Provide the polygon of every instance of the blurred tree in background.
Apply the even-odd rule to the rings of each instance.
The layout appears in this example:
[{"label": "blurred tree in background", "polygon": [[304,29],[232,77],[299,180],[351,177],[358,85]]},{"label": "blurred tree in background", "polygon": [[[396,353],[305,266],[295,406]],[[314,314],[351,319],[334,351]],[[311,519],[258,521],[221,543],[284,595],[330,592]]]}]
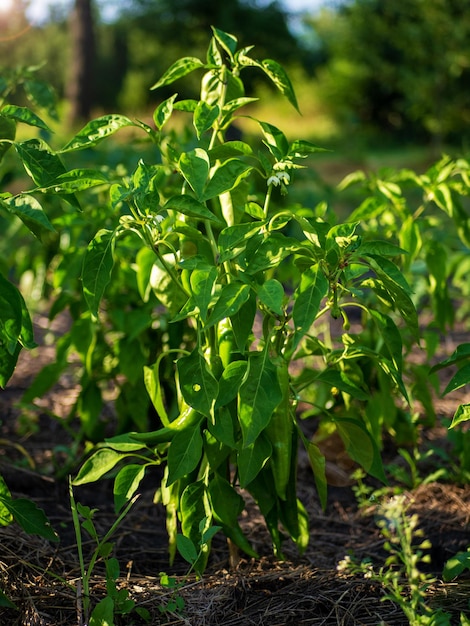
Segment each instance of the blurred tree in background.
[{"label": "blurred tree in background", "polygon": [[468,0],[354,0],[343,4],[338,10],[325,10],[307,21],[327,60],[318,71],[318,84],[323,96],[342,123],[349,128],[390,134],[399,139],[450,141],[469,135],[470,121],[470,15]]}]

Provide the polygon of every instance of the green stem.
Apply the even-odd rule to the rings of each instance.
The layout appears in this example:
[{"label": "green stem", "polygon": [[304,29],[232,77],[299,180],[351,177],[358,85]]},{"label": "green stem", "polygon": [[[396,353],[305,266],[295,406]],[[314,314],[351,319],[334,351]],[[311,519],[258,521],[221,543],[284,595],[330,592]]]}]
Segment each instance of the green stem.
[{"label": "green stem", "polygon": [[273,185],[272,184],[268,186],[268,188],[263,208],[263,210],[265,218],[269,217],[268,216],[269,205],[270,203]]},{"label": "green stem", "polygon": [[165,270],[182,293],[187,297],[191,296],[190,295],[181,283],[176,273],[173,269],[165,260],[158,247],[159,246],[152,246],[152,248],[160,262],[161,262]]}]

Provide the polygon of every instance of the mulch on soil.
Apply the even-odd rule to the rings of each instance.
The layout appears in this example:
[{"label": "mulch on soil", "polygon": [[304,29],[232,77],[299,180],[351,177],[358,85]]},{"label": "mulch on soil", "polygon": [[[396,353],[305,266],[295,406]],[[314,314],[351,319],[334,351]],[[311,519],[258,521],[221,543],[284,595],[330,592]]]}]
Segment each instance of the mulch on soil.
[{"label": "mulch on soil", "polygon": [[[202,626],[299,625],[400,626],[408,623],[400,609],[384,599],[385,591],[377,583],[360,575],[345,575],[337,571],[337,563],[351,552],[358,561],[366,557],[379,566],[384,562],[383,540],[374,520],[374,510],[359,510],[344,469],[333,453],[329,458],[331,481],[326,511],[321,509],[307,461],[301,455],[299,466],[299,494],[309,514],[311,530],[310,545],[301,558],[290,540],[285,543],[286,560],[281,562],[272,556],[269,537],[262,518],[250,503],[240,522],[260,556],[259,560],[242,558],[235,569],[230,569],[228,547],[223,537],[216,534],[208,567],[203,578],[185,577],[188,565],[178,558],[171,568],[168,564],[164,509],[152,503],[159,476],[149,476],[144,482],[140,497],[113,537],[115,554],[121,566],[120,584],[127,589],[137,605],[150,611],[151,624]],[[61,541],[55,543],[24,533],[15,525],[0,528],[0,587],[17,606],[17,610],[0,608],[0,626],[80,626],[80,603],[76,598],[80,571],[66,477],[55,479],[58,461],[71,461],[65,451],[73,449],[73,439],[53,415],[65,415],[73,404],[76,392],[71,378],[62,379],[46,398],[35,429],[24,429],[24,410],[15,406],[34,375],[53,353],[44,347],[39,358],[25,353],[9,386],[0,393],[1,428],[0,455],[0,472],[15,497],[28,497],[45,511]],[[465,575],[450,584],[441,583],[442,568],[447,559],[470,544],[470,485],[432,483],[423,485],[408,493],[412,511],[417,513],[426,537],[432,541],[431,562],[426,568],[438,579],[429,591],[430,604],[451,611],[457,625],[459,612],[469,612],[470,577]],[[75,500],[98,510],[95,519],[98,530],[103,535],[114,522],[112,483],[104,482],[74,488]],[[180,615],[163,610],[171,599],[172,591],[159,584],[161,571],[176,577],[182,584],[178,592],[186,606]],[[102,564],[97,565],[90,592],[94,603],[107,594]],[[145,624],[135,613],[130,616],[116,617],[116,624]],[[458,401],[446,405],[441,401],[438,409],[444,417],[451,417]],[[425,436],[435,441],[445,436],[445,429],[439,426]],[[91,542],[84,542],[85,560],[93,548]]]}]

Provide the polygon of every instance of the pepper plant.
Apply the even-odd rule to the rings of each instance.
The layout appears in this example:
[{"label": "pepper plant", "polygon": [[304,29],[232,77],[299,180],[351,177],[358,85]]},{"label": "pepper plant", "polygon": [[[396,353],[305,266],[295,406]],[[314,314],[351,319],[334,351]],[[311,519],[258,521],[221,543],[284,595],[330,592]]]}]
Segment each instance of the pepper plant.
[{"label": "pepper plant", "polygon": [[[78,317],[75,344],[80,350],[89,382],[101,357],[96,338],[104,335],[113,319],[135,319],[135,291],[115,307],[116,278],[123,267],[133,272],[142,311],[148,311],[147,328],[158,333],[159,340],[147,347],[146,363],[140,358],[124,372],[143,382],[160,424],[153,431],[121,433],[98,444],[81,468],[73,484],[91,482],[113,474],[116,512],[121,511],[137,491],[148,467],[161,464],[165,470],[157,494],[166,507],[171,559],[175,555],[178,531],[195,544],[216,523],[229,539],[233,557],[239,548],[249,556],[257,555],[238,522],[250,493],[267,523],[275,553],[280,557],[286,532],[302,552],[309,539],[308,518],[296,491],[298,443],[305,445],[321,502],[326,503],[325,461],[315,439],[307,436],[300,416],[314,415],[317,432],[337,430],[352,458],[377,478],[384,480],[379,448],[380,434],[366,415],[372,392],[367,371],[378,371],[407,401],[408,393],[402,378],[402,327],[419,336],[418,322],[410,287],[396,263],[407,252],[394,243],[363,236],[358,221],[334,222],[323,204],[313,208],[289,203],[288,193],[298,171],[319,148],[302,139],[290,141],[281,130],[266,121],[254,120],[260,138],[230,140],[230,132],[253,99],[246,96],[241,76],[247,71],[261,71],[298,108],[292,83],[276,61],[255,59],[251,47],[239,49],[236,37],[214,28],[205,60],[187,56],[174,63],[153,88],[167,87],[195,70],[202,72],[200,99],[179,100],[176,93],[154,109],[153,124],[112,114],[91,121],[58,151],[42,141],[16,142],[15,147],[36,187],[2,201],[19,207],[34,199],[37,215],[42,215],[40,197],[60,196],[76,208],[76,197],[92,189],[106,195],[105,222],[93,236],[84,255],[81,279],[89,313]],[[66,169],[62,159],[94,146],[124,127],[144,134],[154,147],[154,158],[140,159],[132,173],[96,168]],[[190,120],[192,132],[175,133],[171,122],[184,115]],[[206,542],[193,567],[204,570],[210,547]],[[95,398],[100,386],[95,384],[87,399]],[[369,341],[371,325],[377,340]],[[349,318],[359,319],[352,329]]]},{"label": "pepper plant", "polygon": [[[257,556],[238,523],[245,504],[243,490],[251,494],[265,518],[276,554],[283,556],[281,525],[302,550],[308,543],[308,519],[296,492],[297,455],[299,440],[305,445],[322,503],[326,498],[325,463],[318,446],[304,435],[295,409],[311,386],[326,389],[331,398],[323,409],[323,419],[340,433],[351,456],[375,476],[384,479],[378,446],[364,421],[349,412],[349,405],[368,401],[368,381],[361,376],[361,361],[373,360],[407,398],[402,378],[402,345],[397,318],[418,335],[417,316],[406,280],[392,259],[406,252],[392,243],[362,239],[356,222],[328,224],[322,205],[312,210],[282,201],[304,160],[320,149],[304,140],[288,141],[282,131],[267,122],[257,121],[262,141],[257,153],[247,142],[226,140],[227,132],[252,98],[246,98],[240,74],[249,68],[261,69],[297,109],[293,87],[281,66],[272,60],[256,61],[249,48],[237,49],[237,39],[215,28],[205,61],[190,57],[175,62],[154,87],[166,86],[196,70],[203,70],[200,99],[179,101],[176,94],[159,105],[153,115],[156,130],[141,122],[131,122],[146,132],[159,151],[159,161],[151,164],[140,161],[132,175],[110,185],[110,200],[117,216],[115,229],[101,229],[90,243],[83,265],[83,290],[93,316],[99,320],[100,304],[112,277],[117,248],[128,237],[137,238],[141,246],[133,262],[142,298],[156,294],[165,324],[184,323],[184,343],[173,348],[163,345],[153,364],[144,367],[145,385],[163,427],[153,431],[120,435],[101,443],[82,467],[74,484],[96,481],[114,469],[116,510],[120,510],[137,489],[148,465],[165,464],[159,495],[166,508],[172,555],[175,551],[178,522],[185,536],[196,541],[202,519],[219,524],[233,544],[250,556]],[[120,116],[107,116],[91,122],[66,145],[62,152],[88,147],[130,121]],[[349,334],[348,312],[356,308],[374,322],[381,339],[377,349],[362,345],[360,334]],[[179,146],[173,133],[163,134],[174,114],[188,113],[195,129],[191,148]],[[98,183],[95,172],[73,170],[56,180],[56,189],[63,191]],[[176,403],[169,405],[161,372],[170,362]],[[340,320],[337,336],[324,331],[323,320]],[[199,569],[205,567],[206,554],[200,556]],[[289,279],[281,280],[287,266]]]}]

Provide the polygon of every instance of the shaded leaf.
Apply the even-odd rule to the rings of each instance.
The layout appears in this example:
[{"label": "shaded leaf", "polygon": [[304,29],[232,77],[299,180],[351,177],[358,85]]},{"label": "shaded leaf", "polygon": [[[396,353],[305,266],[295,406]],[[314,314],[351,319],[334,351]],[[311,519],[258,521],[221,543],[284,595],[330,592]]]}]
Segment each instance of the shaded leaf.
[{"label": "shaded leaf", "polygon": [[83,289],[86,302],[92,314],[97,318],[99,305],[102,297],[110,280],[115,258],[113,258],[115,237],[113,232],[103,229],[98,232],[90,243],[85,254],[82,273]]},{"label": "shaded leaf", "polygon": [[191,473],[198,465],[201,459],[203,448],[203,440],[199,427],[194,427],[181,430],[176,433],[169,448],[167,461],[168,465],[168,473],[167,486],[169,486],[177,480]]}]

